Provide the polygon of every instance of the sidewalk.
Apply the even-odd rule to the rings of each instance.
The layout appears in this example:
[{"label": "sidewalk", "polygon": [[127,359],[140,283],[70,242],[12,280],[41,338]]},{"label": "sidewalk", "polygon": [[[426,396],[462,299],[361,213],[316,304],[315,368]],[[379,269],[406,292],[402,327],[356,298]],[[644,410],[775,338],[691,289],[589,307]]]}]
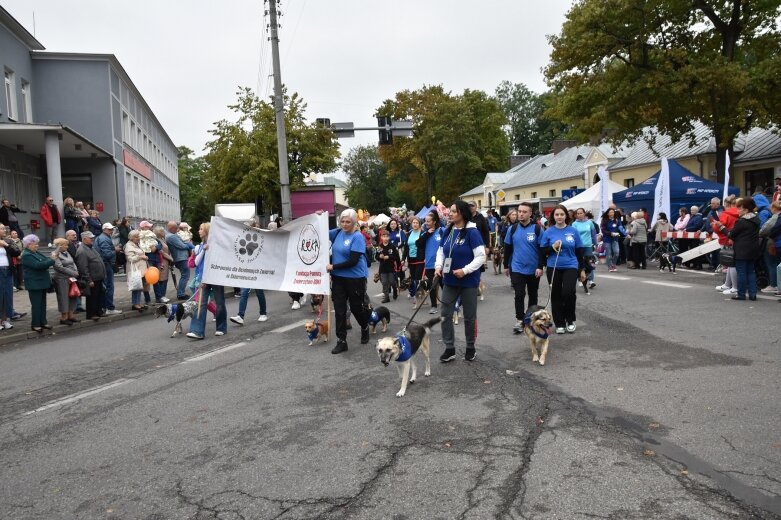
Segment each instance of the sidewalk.
[{"label": "sidewalk", "polygon": [[[126,277],[123,273],[115,276],[115,287],[114,302],[116,309],[121,310],[122,314],[103,317],[96,322],[85,318],[85,313],[79,313],[74,316],[82,321],[69,326],[60,324],[60,314],[57,309],[56,295],[53,293],[47,294],[47,323],[53,327],[51,331],[44,329],[43,334],[31,330],[30,303],[26,290],[14,292],[14,312],[19,313],[27,313],[23,318],[11,322],[14,328],[0,331],[0,346],[30,340],[34,340],[54,335],[83,330],[87,328],[98,327],[113,323],[119,320],[150,317],[154,309],[154,294],[147,310],[140,312],[131,309],[131,296],[127,288]],[[171,299],[171,303],[176,303],[176,292],[173,284],[173,280],[169,278],[167,297]],[[82,308],[86,300],[82,297]]]}]

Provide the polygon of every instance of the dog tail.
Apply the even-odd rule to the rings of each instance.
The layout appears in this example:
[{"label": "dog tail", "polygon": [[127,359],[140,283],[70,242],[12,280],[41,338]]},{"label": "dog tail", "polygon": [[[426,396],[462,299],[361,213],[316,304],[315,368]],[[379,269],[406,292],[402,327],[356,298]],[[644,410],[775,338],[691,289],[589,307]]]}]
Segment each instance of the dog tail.
[{"label": "dog tail", "polygon": [[423,326],[427,329],[431,329],[442,321],[442,317],[436,317],[438,318],[433,318],[427,321]]}]

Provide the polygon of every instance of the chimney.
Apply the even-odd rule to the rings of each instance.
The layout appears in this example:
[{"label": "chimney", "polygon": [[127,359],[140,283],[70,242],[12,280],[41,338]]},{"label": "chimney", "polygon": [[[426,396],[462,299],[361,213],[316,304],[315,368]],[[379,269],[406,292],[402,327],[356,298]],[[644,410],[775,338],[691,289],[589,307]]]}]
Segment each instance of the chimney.
[{"label": "chimney", "polygon": [[554,140],[552,143],[552,151],[554,155],[557,155],[568,148],[572,147],[577,146],[577,140]]},{"label": "chimney", "polygon": [[510,155],[509,158],[509,165],[510,169],[515,167],[526,162],[531,159],[531,155]]}]

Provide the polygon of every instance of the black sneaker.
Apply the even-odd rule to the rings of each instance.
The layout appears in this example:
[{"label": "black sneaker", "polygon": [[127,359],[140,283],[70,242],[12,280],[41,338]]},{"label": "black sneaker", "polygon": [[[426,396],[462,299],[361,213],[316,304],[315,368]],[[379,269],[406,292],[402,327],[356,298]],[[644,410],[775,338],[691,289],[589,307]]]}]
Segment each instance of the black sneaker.
[{"label": "black sneaker", "polygon": [[334,354],[339,354],[348,350],[348,346],[346,342],[347,341],[338,340],[335,347],[332,349],[331,353]]},{"label": "black sneaker", "polygon": [[346,323],[346,330],[351,330],[352,328],[351,321],[348,319]]},{"label": "black sneaker", "polygon": [[396,287],[394,287],[393,290],[393,300],[396,300],[398,297],[398,291]]},{"label": "black sneaker", "polygon": [[450,349],[446,349],[443,353],[439,358],[440,362],[445,363],[452,361],[456,358],[455,349],[451,348]]},{"label": "black sneaker", "polygon": [[473,347],[472,349],[466,349],[465,354],[465,358],[464,356],[465,361],[469,361],[470,362],[475,360],[476,356],[476,351]]},{"label": "black sneaker", "polygon": [[385,296],[381,301],[381,303],[389,303],[391,301],[389,297],[387,296]]},{"label": "black sneaker", "polygon": [[361,344],[365,344],[369,343],[370,335],[369,327],[367,324],[367,326],[361,329],[361,338],[360,342]]}]

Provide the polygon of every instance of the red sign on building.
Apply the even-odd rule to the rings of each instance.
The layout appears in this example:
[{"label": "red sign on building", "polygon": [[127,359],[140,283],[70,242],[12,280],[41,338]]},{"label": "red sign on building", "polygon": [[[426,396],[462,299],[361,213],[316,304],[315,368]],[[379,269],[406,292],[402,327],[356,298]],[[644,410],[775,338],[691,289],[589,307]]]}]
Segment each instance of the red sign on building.
[{"label": "red sign on building", "polygon": [[125,166],[126,166],[147,179],[152,181],[151,169],[142,159],[127,149],[123,149],[123,158]]}]

